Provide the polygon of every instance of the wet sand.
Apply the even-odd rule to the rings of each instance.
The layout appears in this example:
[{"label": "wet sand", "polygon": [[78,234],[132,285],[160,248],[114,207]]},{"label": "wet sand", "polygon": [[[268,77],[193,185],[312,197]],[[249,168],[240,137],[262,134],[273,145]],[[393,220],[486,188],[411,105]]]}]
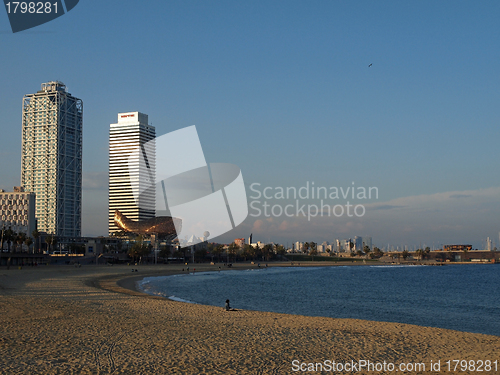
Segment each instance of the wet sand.
[{"label": "wet sand", "polygon": [[[160,266],[85,266],[78,268],[71,266],[25,267],[21,270],[0,268],[0,373],[11,374],[291,374],[302,363],[324,363],[329,360],[341,363],[364,360],[374,363],[425,363],[425,371],[410,372],[430,374],[430,364],[441,360],[441,373],[478,373],[471,371],[446,371],[446,360],[500,360],[500,337],[394,323],[311,317],[241,310],[228,313],[222,309],[224,299],[221,295],[221,307],[188,304],[145,295],[135,290],[135,281],[154,274],[159,275],[181,272],[183,265]],[[217,270],[218,266],[196,265],[196,270]],[[376,371],[371,374],[395,373],[395,371]],[[132,268],[140,271],[132,274]]]}]

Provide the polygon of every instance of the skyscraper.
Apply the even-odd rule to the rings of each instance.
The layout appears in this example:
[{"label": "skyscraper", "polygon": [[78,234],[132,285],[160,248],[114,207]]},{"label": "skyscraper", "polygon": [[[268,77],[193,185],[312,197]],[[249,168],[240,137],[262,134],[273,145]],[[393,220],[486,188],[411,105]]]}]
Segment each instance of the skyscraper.
[{"label": "skyscraper", "polygon": [[364,250],[364,246],[368,246],[371,251],[372,249],[372,237],[362,237],[363,243],[363,248]]},{"label": "skyscraper", "polygon": [[[155,155],[155,142],[147,143],[155,138],[155,128],[148,124],[148,115],[138,112],[118,113],[118,122],[110,125],[109,154],[109,231],[110,235],[120,230],[114,223],[115,210],[118,210],[132,220],[140,221],[155,217],[155,188],[148,188],[155,177],[155,160],[147,160],[146,155]],[[143,156],[146,160],[146,164],[140,162]],[[145,151],[145,147],[152,148]],[[138,154],[139,149],[142,155]]]},{"label": "skyscraper", "polygon": [[66,91],[66,87],[62,82],[52,81],[41,85],[41,90],[34,94],[25,95],[23,99],[22,134],[21,184],[25,191],[36,193],[36,215],[38,222],[38,230],[61,237],[79,237],[81,233],[82,173],[82,144],[83,102]]}]

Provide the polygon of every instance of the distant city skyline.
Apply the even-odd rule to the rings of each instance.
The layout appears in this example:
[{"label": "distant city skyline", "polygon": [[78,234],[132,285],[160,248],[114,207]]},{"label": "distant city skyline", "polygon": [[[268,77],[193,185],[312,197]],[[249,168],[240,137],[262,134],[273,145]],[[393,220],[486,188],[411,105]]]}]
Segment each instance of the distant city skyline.
[{"label": "distant city skyline", "polygon": [[[475,248],[486,246],[487,237],[498,242],[500,202],[500,175],[496,173],[498,156],[500,81],[497,64],[500,58],[498,24],[500,5],[495,2],[470,3],[449,1],[401,3],[290,1],[285,3],[253,2],[172,2],[152,1],[142,8],[128,0],[102,4],[83,2],[64,16],[27,31],[12,34],[5,12],[1,12],[3,88],[0,92],[3,122],[0,144],[0,187],[8,191],[20,184],[22,107],[20,98],[32,92],[42,82],[59,80],[85,102],[83,148],[82,235],[107,235],[108,218],[108,124],[114,123],[117,113],[136,110],[149,114],[158,135],[196,124],[207,160],[238,165],[245,177],[247,192],[253,182],[272,187],[291,186],[298,188],[313,180],[317,186],[355,186],[378,187],[378,200],[362,202],[367,211],[363,217],[319,217],[309,220],[303,217],[248,217],[240,226],[216,240],[222,243],[249,236],[273,242],[322,241],[359,235],[371,236],[375,245],[395,244],[413,246],[470,243]],[[300,204],[320,204],[311,200]]]}]

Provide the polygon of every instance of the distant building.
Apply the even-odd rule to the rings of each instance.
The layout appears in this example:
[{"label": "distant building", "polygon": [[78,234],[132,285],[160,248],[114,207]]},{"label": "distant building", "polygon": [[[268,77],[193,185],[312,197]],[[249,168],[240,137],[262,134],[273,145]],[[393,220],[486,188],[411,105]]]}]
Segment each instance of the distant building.
[{"label": "distant building", "polygon": [[353,250],[358,251],[358,250],[363,251],[363,238],[358,236],[355,236],[354,241],[354,246]]},{"label": "distant building", "polygon": [[243,238],[237,238],[239,239],[235,239],[234,242],[238,247],[243,248],[245,244],[245,239]]},{"label": "distant building", "polygon": [[364,246],[368,246],[371,251],[372,249],[372,237],[362,237],[363,241],[363,249],[364,247]]},{"label": "distant building", "polygon": [[349,240],[336,240],[337,244],[337,248],[339,252],[350,252]]},{"label": "distant building", "polygon": [[486,250],[491,251],[493,247],[492,240],[488,237],[487,236],[486,245]]},{"label": "distant building", "polygon": [[25,192],[22,187],[14,187],[13,192],[6,192],[0,188],[0,229],[7,229],[11,228],[13,231],[18,233],[22,232],[30,236],[36,228],[36,220],[35,216],[36,202],[36,195],[32,192]]},{"label": "distant building", "polygon": [[253,243],[249,244],[254,248],[258,248],[261,249],[266,245],[260,241],[256,242],[258,243]]},{"label": "distant building", "polygon": [[303,243],[298,241],[296,243],[295,241],[294,248],[295,252],[302,252],[303,248]]},{"label": "distant building", "polygon": [[472,245],[444,245],[443,247],[443,251],[464,251],[464,250],[468,251],[472,250]]},{"label": "distant building", "polygon": [[36,196],[36,216],[38,223],[38,230],[60,237],[79,237],[81,233],[82,187],[82,153],[83,101],[69,94],[64,83],[57,81],[42,83],[41,90],[34,94],[25,95],[23,99],[22,128],[21,181],[21,186],[28,192],[34,192]]},{"label": "distant building", "polygon": [[[154,142],[148,142],[155,138],[155,128],[148,124],[148,115],[138,112],[118,113],[118,122],[110,125],[109,148],[109,236],[120,230],[114,222],[115,210],[118,210],[128,218],[135,221],[140,221],[154,218],[156,213],[155,188],[145,188],[151,186],[150,181],[155,181],[155,173],[156,169],[155,160],[146,160],[147,165],[141,163],[129,164],[129,156],[139,147],[148,143],[148,147],[155,147]],[[147,155],[155,155],[155,149],[148,150]],[[138,205],[134,195],[138,196],[141,191]]]}]

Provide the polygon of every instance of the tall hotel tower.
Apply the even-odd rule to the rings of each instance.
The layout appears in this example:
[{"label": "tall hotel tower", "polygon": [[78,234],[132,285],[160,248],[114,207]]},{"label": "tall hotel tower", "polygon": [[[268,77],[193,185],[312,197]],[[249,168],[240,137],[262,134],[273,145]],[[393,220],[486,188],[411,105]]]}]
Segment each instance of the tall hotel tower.
[{"label": "tall hotel tower", "polygon": [[[115,210],[118,210],[130,219],[138,222],[155,217],[155,187],[148,188],[151,180],[155,179],[155,160],[147,160],[146,155],[155,155],[154,142],[147,143],[155,138],[155,128],[148,124],[148,116],[139,112],[118,113],[118,122],[110,125],[109,154],[109,236],[120,230],[114,223]],[[147,165],[140,163],[143,155]],[[137,202],[134,194],[139,198]],[[142,155],[138,155],[138,149]],[[151,148],[146,151],[145,147]]]},{"label": "tall hotel tower", "polygon": [[36,215],[38,222],[38,230],[61,237],[79,237],[81,233],[82,179],[82,141],[83,101],[69,94],[63,82],[53,81],[41,84],[41,90],[34,94],[25,95],[23,99],[22,134],[21,184],[25,191],[36,193]]}]

